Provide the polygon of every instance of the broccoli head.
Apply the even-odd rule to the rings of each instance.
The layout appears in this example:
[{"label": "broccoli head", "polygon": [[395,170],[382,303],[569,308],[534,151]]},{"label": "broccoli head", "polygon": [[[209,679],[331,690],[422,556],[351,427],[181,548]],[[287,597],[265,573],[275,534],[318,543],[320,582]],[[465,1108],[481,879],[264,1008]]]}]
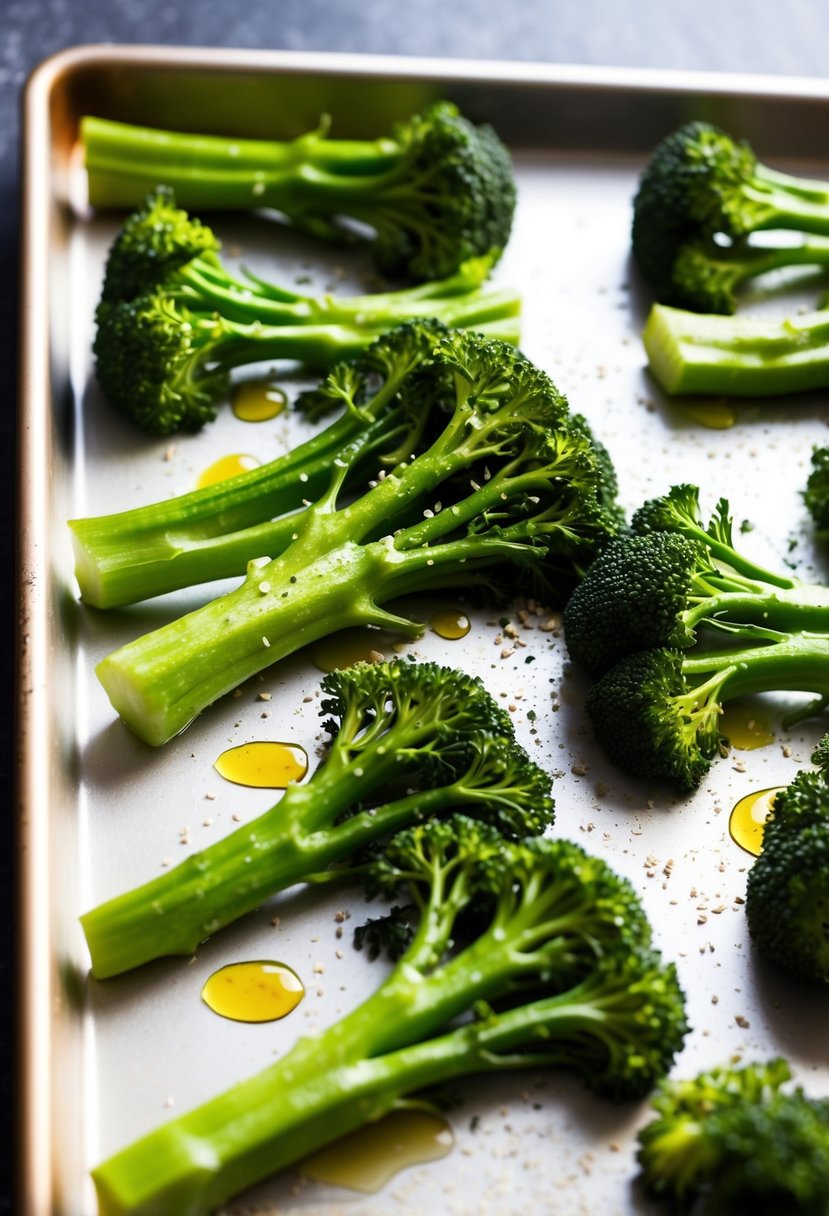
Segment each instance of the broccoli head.
[{"label": "broccoli head", "polygon": [[615,763],[632,776],[669,781],[686,792],[697,787],[727,740],[719,731],[719,720],[727,700],[759,692],[796,691],[816,693],[819,699],[790,717],[790,721],[824,710],[829,698],[829,636],[809,632],[775,635],[772,631],[760,646],[718,647],[706,652],[696,648],[689,653],[667,649],[652,649],[628,655],[611,668],[587,691],[586,706],[596,739]]},{"label": "broccoli head", "polygon": [[769,817],[764,826],[762,851],[748,875],[746,907],[750,935],[759,952],[766,958],[807,981],[829,984],[829,763],[829,735],[812,757],[818,769],[800,771],[790,784],[775,795]]},{"label": "broccoli head", "polygon": [[792,1071],[783,1059],[775,1059],[743,1066],[714,1068],[693,1078],[663,1081],[653,1101],[656,1117],[640,1130],[638,1157],[646,1190],[671,1204],[671,1210],[693,1211],[701,1216],[776,1216],[783,1212],[799,1216],[825,1216],[829,1182],[829,1103],[808,1098],[801,1089],[784,1090]]},{"label": "broccoli head", "polygon": [[616,538],[598,555],[569,601],[563,618],[570,655],[592,674],[599,675],[626,654],[655,647],[693,647],[703,629],[755,641],[761,630],[824,629],[829,618],[829,590],[759,566],[736,549],[727,501],[721,499],[708,526],[701,520],[697,486],[679,485],[664,496],[647,503],[635,513],[632,525],[635,534]]},{"label": "broccoli head", "polygon": [[[756,232],[774,228],[821,234],[829,233],[829,185],[774,171],[759,162],[750,146],[709,123],[694,121],[672,132],[656,147],[642,175],[634,202],[632,240],[634,256],[644,276],[654,285],[659,299],[689,308],[702,307],[703,312],[733,311],[733,289],[739,282],[779,266],[800,263],[826,264],[829,250],[817,242],[812,249],[792,247],[745,249],[743,239]],[[715,244],[714,237],[727,237],[738,244],[724,248]]]},{"label": "broccoli head", "polygon": [[825,447],[818,447],[813,450],[811,462],[812,467],[804,494],[805,503],[814,521],[818,536],[825,537],[829,536],[829,446]]}]

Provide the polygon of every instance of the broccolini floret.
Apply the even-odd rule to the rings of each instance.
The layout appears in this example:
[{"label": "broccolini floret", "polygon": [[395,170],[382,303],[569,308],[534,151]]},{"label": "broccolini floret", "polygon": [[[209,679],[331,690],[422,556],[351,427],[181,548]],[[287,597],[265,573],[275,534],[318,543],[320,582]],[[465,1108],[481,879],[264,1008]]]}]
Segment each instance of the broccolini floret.
[{"label": "broccolini floret", "polygon": [[768,570],[747,558],[735,546],[727,501],[721,500],[708,527],[701,521],[697,487],[675,485],[668,495],[639,509],[633,520],[634,534],[614,539],[597,557],[567,604],[563,621],[570,656],[593,675],[599,675],[627,654],[655,647],[690,648],[706,630],[754,640],[762,628],[782,631],[826,628],[829,621],[829,588],[804,584],[796,578]]},{"label": "broccolini floret", "polygon": [[752,647],[723,647],[706,652],[653,649],[626,656],[602,676],[587,692],[586,705],[596,739],[616,765],[634,777],[669,781],[687,793],[698,786],[727,740],[719,731],[719,720],[725,704],[732,699],[763,692],[800,692],[816,694],[818,699],[797,714],[794,720],[822,712],[829,701],[829,634],[797,633],[781,634],[776,641],[770,631],[764,644]]},{"label": "broccolini floret", "polygon": [[696,787],[727,740],[718,727],[724,704],[731,699],[762,692],[816,693],[817,700],[788,714],[788,725],[824,710],[829,702],[829,611],[826,588],[805,585],[755,564],[736,551],[727,501],[721,500],[707,528],[700,518],[698,488],[681,484],[662,497],[647,502],[632,517],[633,536],[616,541],[596,563],[566,610],[565,626],[571,651],[594,673],[605,672],[587,693],[586,706],[598,741],[618,765],[633,776],[673,782],[686,791]]},{"label": "broccolini floret", "polygon": [[[247,1185],[298,1160],[325,1143],[395,1107],[406,1095],[470,1074],[521,1068],[565,1067],[575,1070],[595,1092],[617,1101],[641,1098],[667,1071],[687,1032],[683,998],[674,969],[649,947],[650,927],[630,884],[573,843],[561,840],[507,842],[489,825],[459,816],[410,828],[392,839],[379,859],[362,871],[367,887],[407,908],[412,920],[407,944],[387,979],[364,1003],[326,1030],[302,1040],[279,1062],[122,1150],[93,1171],[102,1216],[201,1216]],[[375,929],[399,950],[401,934]]]},{"label": "broccolini floret", "polygon": [[520,301],[515,291],[486,291],[484,285],[495,258],[493,251],[466,260],[454,273],[440,280],[402,290],[347,297],[302,295],[243,271],[243,278],[232,276],[219,257],[220,242],[206,225],[176,207],[171,190],[159,187],[124,224],[109,251],[97,321],[94,349],[98,379],[110,402],[148,431],[165,435],[179,429],[196,430],[215,416],[217,402],[229,392],[231,370],[267,359],[287,358],[322,367],[356,354],[379,335],[408,319],[435,318],[450,326],[473,327],[517,342]]},{"label": "broccolini floret", "polygon": [[820,240],[789,244],[751,246],[746,241],[752,234],[771,229],[793,230],[802,233],[829,234],[829,184],[777,172],[760,163],[745,140],[738,142],[721,129],[705,122],[690,122],[671,133],[656,147],[641,177],[634,203],[632,238],[634,256],[644,276],[652,283],[661,302],[708,313],[733,312],[736,302],[734,292],[741,283],[774,269],[794,265],[826,265],[829,260],[829,243]]},{"label": "broccolini floret", "polygon": [[680,247],[670,268],[655,286],[661,303],[701,313],[732,315],[737,310],[739,287],[773,271],[796,266],[829,267],[829,240],[813,237],[797,244],[790,243],[749,245],[742,240],[731,246],[724,247],[710,239],[689,240]]},{"label": "broccolini floret", "polygon": [[159,745],[176,734],[217,697],[298,648],[349,625],[378,625],[414,638],[422,632],[422,624],[382,608],[386,601],[415,592],[486,584],[495,570],[542,571],[552,562],[559,589],[566,587],[619,526],[617,514],[605,505],[602,484],[607,456],[597,455],[582,423],[572,421],[567,403],[546,375],[508,345],[457,329],[442,337],[423,365],[415,366],[399,391],[412,393],[422,407],[430,402],[446,408],[445,425],[429,447],[413,460],[400,463],[356,501],[341,506],[339,499],[349,464],[346,453],[334,461],[330,488],[295,518],[294,539],[279,557],[252,562],[245,583],[224,597],[125,646],[103,660],[96,670],[117,712],[145,741]]},{"label": "broccolini floret", "polygon": [[84,601],[102,609],[128,604],[206,581],[244,575],[248,562],[265,553],[275,557],[292,542],[303,505],[318,498],[330,483],[332,466],[338,461],[346,465],[344,487],[350,494],[366,488],[377,473],[411,458],[423,446],[433,402],[411,391],[410,376],[414,369],[425,366],[446,329],[436,321],[403,323],[379,338],[354,360],[335,365],[316,394],[325,397],[327,411],[339,408],[340,416],[329,426],[279,458],[227,480],[168,499],[109,515],[70,520],[75,556],[75,573]]},{"label": "broccolini floret", "polygon": [[261,903],[269,895],[315,875],[388,837],[406,824],[456,810],[488,819],[506,836],[524,836],[542,832],[554,818],[549,779],[517,743],[509,715],[502,711],[478,680],[450,668],[402,662],[359,665],[327,675],[323,681],[321,709],[330,739],[325,758],[308,783],[289,786],[281,800],[269,811],[155,879],[88,912],[82,919],[96,978],[108,977],[166,954],[191,954],[202,940]]},{"label": "broccolini floret", "polygon": [[812,467],[807,482],[804,498],[805,503],[814,521],[817,535],[822,538],[829,537],[829,447],[815,447],[812,454],[811,463]]},{"label": "broccolini floret", "polygon": [[652,1103],[657,1116],[640,1130],[638,1157],[646,1190],[669,1203],[671,1211],[692,1212],[705,1216],[826,1216],[829,1191],[829,1102],[808,1098],[801,1088],[783,1089],[792,1076],[787,1062],[780,1058],[736,1067],[716,1067],[693,1078],[663,1081]]},{"label": "broccolini floret", "polygon": [[419,280],[439,279],[453,273],[468,259],[507,245],[515,206],[515,186],[509,153],[490,125],[473,125],[451,102],[439,101],[394,126],[391,134],[371,141],[330,139],[327,119],[317,129],[288,142],[253,140],[147,129],[88,116],[80,123],[92,204],[96,207],[133,207],[161,183],[170,186],[185,208],[226,210],[276,208],[291,225],[327,239],[343,239],[343,220],[356,221],[372,229],[371,247],[376,263],[384,273]]},{"label": "broccolini floret", "polygon": [[818,769],[800,771],[790,784],[775,795],[769,817],[764,825],[762,851],[748,875],[746,903],[749,930],[757,950],[765,957],[804,980],[829,984],[829,738],[828,734],[811,758]]}]

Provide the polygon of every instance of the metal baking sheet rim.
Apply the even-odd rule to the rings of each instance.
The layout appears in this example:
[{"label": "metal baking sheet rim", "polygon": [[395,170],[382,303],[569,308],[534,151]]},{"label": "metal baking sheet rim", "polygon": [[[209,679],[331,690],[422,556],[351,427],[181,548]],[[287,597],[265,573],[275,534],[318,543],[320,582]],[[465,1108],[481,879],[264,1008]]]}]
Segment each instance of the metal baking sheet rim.
[{"label": "metal baking sheet rim", "polygon": [[56,963],[50,933],[53,910],[48,868],[50,833],[50,768],[43,758],[50,750],[49,684],[50,558],[49,516],[52,433],[49,425],[51,401],[48,294],[50,238],[52,122],[51,105],[57,84],[89,67],[154,68],[192,73],[220,69],[263,74],[313,73],[362,78],[508,84],[520,87],[567,87],[588,93],[675,94],[812,101],[829,101],[829,83],[819,79],[526,63],[335,54],[141,46],[90,46],[66,49],[43,62],[30,77],[24,95],[23,116],[18,477],[18,587],[19,621],[18,696],[19,763],[16,794],[18,835],[17,1024],[17,1210],[24,1216],[44,1216],[57,1210],[51,1163],[59,1129],[54,1126],[51,1086],[54,1059],[53,1010],[56,993]]}]

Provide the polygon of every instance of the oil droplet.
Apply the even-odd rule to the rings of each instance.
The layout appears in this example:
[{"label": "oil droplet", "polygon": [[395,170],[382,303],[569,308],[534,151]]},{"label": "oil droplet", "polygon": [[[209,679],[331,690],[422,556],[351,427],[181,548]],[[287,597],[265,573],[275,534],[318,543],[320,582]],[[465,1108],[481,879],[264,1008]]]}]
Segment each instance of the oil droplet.
[{"label": "oil droplet", "polygon": [[749,703],[734,702],[727,706],[720,717],[718,728],[720,733],[727,738],[731,746],[739,750],[755,750],[766,746],[774,741],[774,734],[767,720]]},{"label": "oil droplet", "polygon": [[201,488],[221,482],[257,467],[261,464],[255,457],[245,454],[231,454],[221,458],[202,471],[197,480],[197,488]]},{"label": "oil droplet", "polygon": [[746,795],[735,804],[729,819],[729,832],[735,843],[753,856],[758,856],[762,850],[764,824],[771,810],[774,798],[779,791],[786,787],[775,787]]},{"label": "oil droplet", "polygon": [[256,741],[228,749],[219,756],[214,765],[217,772],[227,780],[236,784],[257,788],[284,789],[290,784],[302,780],[308,769],[308,757],[304,749],[299,745],[281,742]]},{"label": "oil droplet", "polygon": [[679,407],[686,416],[700,425],[709,429],[720,430],[729,429],[734,426],[737,420],[737,415],[732,405],[726,401],[720,400],[703,400],[684,401]]},{"label": "oil droplet", "polygon": [[270,420],[283,412],[287,404],[287,397],[283,390],[274,384],[258,381],[246,381],[237,385],[232,392],[231,405],[234,415],[242,421],[251,422],[260,422]]},{"label": "oil droplet", "polygon": [[311,646],[309,655],[318,669],[326,673],[355,665],[359,662],[379,662],[399,651],[405,639],[401,635],[385,630],[357,627],[346,629],[322,639]]},{"label": "oil droplet", "polygon": [[465,613],[454,609],[437,610],[429,619],[429,625],[433,632],[445,640],[457,640],[466,636],[470,632],[471,624]]},{"label": "oil droplet", "polygon": [[400,1171],[406,1167],[443,1158],[453,1149],[454,1139],[450,1125],[439,1113],[421,1109],[406,1109],[391,1112],[376,1122],[357,1129],[308,1157],[300,1165],[301,1172],[312,1180],[341,1186],[367,1193],[375,1193]]},{"label": "oil droplet", "polygon": [[302,1000],[305,990],[300,978],[285,964],[272,961],[249,961],[226,965],[212,974],[204,984],[201,995],[204,1002],[212,1011],[227,1019],[249,1023],[260,1023],[278,1020],[290,1013]]}]

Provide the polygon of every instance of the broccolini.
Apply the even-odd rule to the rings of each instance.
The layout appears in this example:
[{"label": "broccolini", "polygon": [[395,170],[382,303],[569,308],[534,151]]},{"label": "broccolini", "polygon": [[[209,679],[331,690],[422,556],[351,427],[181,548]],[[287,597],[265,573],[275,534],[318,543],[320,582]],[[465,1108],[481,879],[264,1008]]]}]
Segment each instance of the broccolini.
[{"label": "broccolini", "polygon": [[294,226],[327,239],[343,239],[343,218],[371,228],[371,249],[379,268],[386,274],[420,280],[443,278],[457,270],[466,260],[506,246],[515,208],[515,186],[509,153],[491,126],[471,124],[449,101],[438,101],[393,127],[391,134],[374,140],[348,140],[329,138],[327,118],[316,129],[288,142],[256,140],[149,129],[87,116],[81,124],[91,203],[96,207],[132,207],[159,184],[169,185],[185,208],[240,210],[275,208]]},{"label": "broccolini", "polygon": [[734,1067],[716,1067],[689,1079],[663,1081],[652,1103],[657,1116],[640,1131],[638,1156],[646,1188],[656,1197],[664,1199],[672,1211],[692,1212],[707,1216],[826,1216],[829,1191],[829,1101],[808,1098],[801,1088],[784,1089],[792,1074],[786,1061],[781,1058]]},{"label": "broccolini", "polygon": [[811,757],[818,769],[800,771],[790,784],[775,795],[770,815],[764,826],[762,851],[748,875],[746,906],[749,930],[758,951],[765,957],[804,980],[829,984],[829,735]]},{"label": "broccolini", "polygon": [[219,241],[207,226],[178,208],[169,188],[157,188],[123,225],[108,254],[94,346],[98,380],[111,403],[149,432],[166,435],[179,429],[196,430],[215,417],[217,402],[229,393],[231,371],[251,363],[282,358],[322,367],[356,354],[377,337],[407,319],[434,317],[448,325],[480,329],[512,341],[518,341],[520,300],[513,290],[487,291],[483,287],[498,251],[486,251],[465,261],[448,277],[404,290],[346,297],[302,295],[248,273],[241,279],[231,274],[219,257]]},{"label": "broccolini", "polygon": [[[390,976],[364,1003],[322,1033],[304,1039],[272,1066],[122,1150],[93,1170],[102,1216],[200,1216],[251,1183],[298,1160],[321,1145],[389,1111],[408,1094],[469,1074],[520,1068],[566,1067],[576,1070],[594,1091],[615,1100],[641,1098],[665,1074],[687,1031],[683,995],[672,964],[666,966],[649,946],[650,928],[632,887],[601,862],[568,841],[543,839],[510,844],[490,826],[460,816],[411,828],[397,835],[362,875],[369,891],[401,902],[387,922],[373,922],[372,939],[405,945]],[[408,935],[397,931],[404,914],[411,923]]]},{"label": "broccolini", "polygon": [[497,579],[511,566],[545,581],[551,591],[568,592],[599,547],[618,529],[618,514],[605,501],[606,452],[596,450],[584,422],[570,416],[568,406],[548,377],[508,345],[464,331],[449,331],[422,366],[414,367],[400,391],[446,408],[445,425],[426,451],[399,465],[355,502],[340,506],[340,493],[348,468],[347,454],[335,459],[330,488],[295,518],[294,541],[277,557],[253,561],[241,587],[190,614],[120,648],[101,662],[96,671],[115,709],[142,739],[157,746],[176,735],[205,707],[255,673],[302,646],[347,626],[378,625],[415,638],[423,626],[381,606],[395,597],[440,588],[465,588]]},{"label": "broccolini", "polygon": [[759,162],[747,142],[734,140],[727,132],[706,122],[694,121],[675,129],[656,147],[642,175],[635,200],[632,234],[633,252],[639,268],[654,287],[661,302],[705,313],[731,313],[736,307],[735,292],[739,285],[771,270],[794,265],[826,266],[829,261],[829,242],[818,238],[794,244],[777,239],[776,243],[750,244],[751,235],[773,229],[829,235],[829,184],[775,171]]},{"label": "broccolini", "polygon": [[314,876],[383,840],[401,827],[438,814],[460,810],[495,822],[504,835],[520,837],[542,832],[554,817],[548,776],[532,762],[515,739],[511,719],[475,679],[448,667],[402,662],[363,664],[330,674],[323,680],[321,710],[331,737],[326,758],[306,785],[290,785],[276,806],[159,877],[88,912],[82,919],[96,978],[108,977],[166,954],[191,954],[202,940],[261,903],[269,895]]}]

